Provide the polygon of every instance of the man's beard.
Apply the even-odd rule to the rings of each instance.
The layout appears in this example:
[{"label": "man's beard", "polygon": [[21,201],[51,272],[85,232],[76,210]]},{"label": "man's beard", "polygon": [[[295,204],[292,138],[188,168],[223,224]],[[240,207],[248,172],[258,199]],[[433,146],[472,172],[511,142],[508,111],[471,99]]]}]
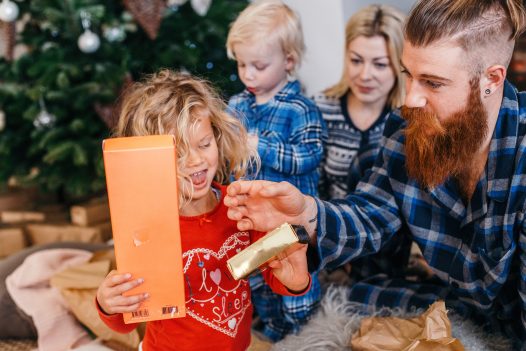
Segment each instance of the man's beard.
[{"label": "man's beard", "polygon": [[471,80],[470,94],[466,106],[458,112],[452,114],[440,122],[434,113],[428,112],[421,108],[410,108],[403,106],[400,113],[408,123],[405,133],[406,139],[405,147],[406,155],[406,166],[409,177],[416,179],[424,188],[431,189],[445,182],[448,177],[457,177],[464,171],[468,170],[476,153],[483,142],[488,132],[487,113],[481,101],[479,89],[479,82]]}]

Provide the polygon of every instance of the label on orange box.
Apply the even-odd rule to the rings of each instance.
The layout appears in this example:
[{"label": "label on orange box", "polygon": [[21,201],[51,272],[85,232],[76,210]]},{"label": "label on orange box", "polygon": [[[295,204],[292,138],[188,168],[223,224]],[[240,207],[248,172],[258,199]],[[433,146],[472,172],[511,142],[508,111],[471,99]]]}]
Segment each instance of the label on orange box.
[{"label": "label on orange box", "polygon": [[150,296],[135,313],[124,313],[124,323],[132,323],[181,317],[185,317],[185,299],[178,209],[177,166],[175,143],[173,136],[160,135],[106,139],[103,143],[104,163],[117,267],[119,273],[131,273],[133,278],[144,278],[144,283],[124,294],[131,295],[148,292]]}]

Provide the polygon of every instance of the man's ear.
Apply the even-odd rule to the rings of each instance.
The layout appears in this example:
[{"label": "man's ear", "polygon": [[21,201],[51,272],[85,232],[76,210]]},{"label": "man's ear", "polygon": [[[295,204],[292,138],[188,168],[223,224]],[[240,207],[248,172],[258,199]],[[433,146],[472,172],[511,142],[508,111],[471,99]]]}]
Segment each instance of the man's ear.
[{"label": "man's ear", "polygon": [[481,82],[481,87],[483,92],[484,92],[483,96],[488,96],[500,88],[503,84],[506,78],[507,71],[505,67],[501,65],[493,65],[486,69],[483,80]]}]

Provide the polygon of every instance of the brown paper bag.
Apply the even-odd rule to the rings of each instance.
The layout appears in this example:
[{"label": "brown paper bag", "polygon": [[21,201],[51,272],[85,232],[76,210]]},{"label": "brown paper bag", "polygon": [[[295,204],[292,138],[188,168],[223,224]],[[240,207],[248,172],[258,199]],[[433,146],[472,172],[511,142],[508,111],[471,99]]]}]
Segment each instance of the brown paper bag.
[{"label": "brown paper bag", "polygon": [[122,334],[114,331],[104,324],[98,315],[95,305],[95,298],[98,287],[110,270],[112,264],[111,260],[107,258],[105,254],[95,253],[91,262],[81,265],[72,267],[53,276],[50,282],[52,286],[60,290],[62,295],[67,302],[70,309],[77,319],[98,337],[105,341],[110,341],[122,345],[124,349],[137,349],[140,339],[138,329],[128,334]]},{"label": "brown paper bag", "polygon": [[423,315],[409,319],[405,319],[393,317],[376,317],[364,318],[360,328],[352,337],[350,344],[353,351],[386,351],[390,350],[397,351],[463,351],[464,348],[460,341],[451,336],[451,326],[447,314],[444,301],[436,301]]}]

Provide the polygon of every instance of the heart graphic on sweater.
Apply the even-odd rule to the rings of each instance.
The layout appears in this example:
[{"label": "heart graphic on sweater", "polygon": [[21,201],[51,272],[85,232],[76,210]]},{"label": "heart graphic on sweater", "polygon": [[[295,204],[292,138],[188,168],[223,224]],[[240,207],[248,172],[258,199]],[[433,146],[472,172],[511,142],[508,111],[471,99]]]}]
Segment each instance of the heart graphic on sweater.
[{"label": "heart graphic on sweater", "polygon": [[250,238],[248,232],[237,232],[223,241],[220,247],[193,248],[183,252],[183,273],[189,277],[186,282],[186,312],[188,316],[213,329],[231,337],[235,338],[240,327],[250,322],[250,315],[246,313],[251,307],[249,286],[243,280],[237,281],[228,276],[226,262],[230,257],[234,256],[237,250],[242,250],[250,244]]},{"label": "heart graphic on sweater", "polygon": [[218,267],[217,269],[211,272],[210,273],[210,277],[212,280],[216,285],[219,285],[221,280],[221,272]]}]

